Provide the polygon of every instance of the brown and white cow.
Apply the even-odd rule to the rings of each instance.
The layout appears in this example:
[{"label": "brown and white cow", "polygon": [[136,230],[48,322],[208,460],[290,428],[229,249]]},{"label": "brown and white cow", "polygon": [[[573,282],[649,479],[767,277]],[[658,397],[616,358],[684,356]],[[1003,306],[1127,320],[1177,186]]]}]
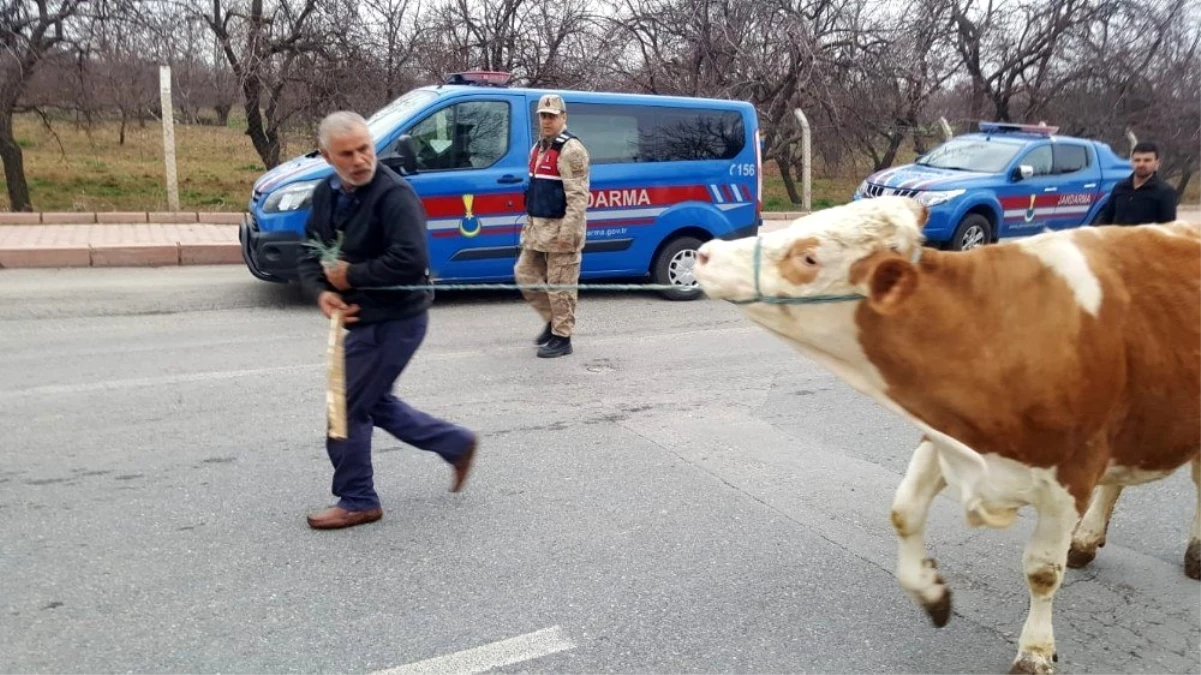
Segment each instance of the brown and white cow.
[{"label": "brown and white cow", "polygon": [[1049,673],[1056,659],[1051,604],[1066,567],[1088,564],[1104,541],[1109,518],[1122,487],[1163,478],[1191,461],[1199,500],[1184,561],[1187,575],[1201,579],[1201,225],[1184,223],[1130,227],[1093,227],[1043,234],[963,252],[940,252],[921,246],[926,208],[908,198],[882,197],[813,213],[782,230],[736,241],[710,241],[700,249],[694,274],[708,296],[738,303],[749,318],[837,374],[850,385],[913,423],[924,433],[895,495],[890,518],[899,538],[897,579],[941,628],[950,618],[950,591],[927,556],[923,536],[928,507],[948,484],[962,503],[969,526],[1009,527],[1022,506],[1033,506],[1039,519],[1022,558],[1031,601],[1012,672]]}]

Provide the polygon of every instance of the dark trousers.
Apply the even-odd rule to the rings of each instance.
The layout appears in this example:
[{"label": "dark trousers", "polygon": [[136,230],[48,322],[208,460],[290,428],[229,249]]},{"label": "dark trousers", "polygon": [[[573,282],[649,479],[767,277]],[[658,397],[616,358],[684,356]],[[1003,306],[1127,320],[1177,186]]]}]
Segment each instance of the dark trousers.
[{"label": "dark trousers", "polygon": [[346,401],[347,411],[347,440],[327,439],[327,451],[334,469],[332,491],[339,499],[338,505],[349,510],[365,510],[381,505],[374,489],[371,456],[371,444],[374,427],[379,427],[403,442],[437,454],[450,463],[467,452],[474,438],[472,432],[413,408],[390,393],[394,384],[424,339],[428,325],[428,314],[423,312],[411,318],[363,325],[349,331],[345,340]]}]

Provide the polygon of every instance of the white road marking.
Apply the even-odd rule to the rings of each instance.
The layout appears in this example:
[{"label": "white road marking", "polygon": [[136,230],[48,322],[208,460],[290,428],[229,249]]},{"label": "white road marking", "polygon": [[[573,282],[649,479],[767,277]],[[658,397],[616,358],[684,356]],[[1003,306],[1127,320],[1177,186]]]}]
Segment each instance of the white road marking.
[{"label": "white road marking", "polygon": [[107,380],[85,383],[37,386],[23,389],[0,391],[0,400],[33,395],[51,395],[85,393],[120,389],[143,388],[164,385],[172,385],[181,383],[231,379],[248,376],[299,373],[324,368],[326,364],[305,364],[298,365],[229,371],[204,372],[174,375],[116,380]]},{"label": "white road marking", "polygon": [[433,675],[482,673],[492,669],[543,657],[575,648],[574,644],[558,626],[549,628],[467,650],[372,673],[372,675]]}]

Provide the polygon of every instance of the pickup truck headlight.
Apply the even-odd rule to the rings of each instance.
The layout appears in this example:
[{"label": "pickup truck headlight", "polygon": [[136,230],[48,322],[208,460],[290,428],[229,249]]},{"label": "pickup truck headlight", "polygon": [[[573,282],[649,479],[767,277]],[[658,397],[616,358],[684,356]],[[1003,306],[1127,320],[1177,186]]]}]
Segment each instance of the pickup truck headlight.
[{"label": "pickup truck headlight", "polygon": [[931,207],[942,204],[956,198],[964,193],[965,189],[955,189],[957,190],[937,191],[926,191],[918,192],[913,198],[926,206]]},{"label": "pickup truck headlight", "polygon": [[273,192],[266,200],[263,207],[265,212],[274,213],[292,211],[307,207],[311,202],[313,192],[320,180],[312,180],[290,184]]}]

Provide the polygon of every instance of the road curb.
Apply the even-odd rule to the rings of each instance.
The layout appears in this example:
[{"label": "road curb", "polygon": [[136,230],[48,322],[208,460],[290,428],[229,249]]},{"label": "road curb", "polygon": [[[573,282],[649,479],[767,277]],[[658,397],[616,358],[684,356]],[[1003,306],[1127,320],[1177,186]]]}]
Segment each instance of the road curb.
[{"label": "road curb", "polygon": [[244,264],[240,243],[212,242],[205,242],[201,243],[179,243],[179,265],[210,265],[233,264]]},{"label": "road curb", "polygon": [[71,246],[46,246],[39,248],[0,248],[0,269],[27,268],[50,268],[87,267],[91,266],[91,252],[89,247]]},{"label": "road curb", "polygon": [[41,268],[118,267],[154,267],[200,265],[243,264],[240,244],[236,242],[177,242],[173,243],[122,243],[110,245],[91,245],[86,247],[70,245],[46,245],[35,248],[0,248],[0,269]]}]

